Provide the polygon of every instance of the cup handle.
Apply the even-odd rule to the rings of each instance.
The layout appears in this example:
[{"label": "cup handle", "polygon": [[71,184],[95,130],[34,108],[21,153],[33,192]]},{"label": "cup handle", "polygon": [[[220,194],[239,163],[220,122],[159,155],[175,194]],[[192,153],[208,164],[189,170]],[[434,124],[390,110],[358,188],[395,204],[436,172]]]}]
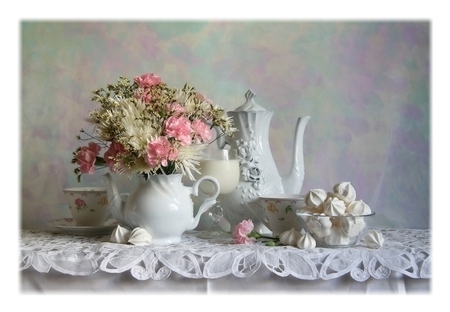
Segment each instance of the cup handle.
[{"label": "cup handle", "polygon": [[216,200],[219,195],[220,191],[220,188],[219,183],[216,178],[215,178],[211,176],[203,176],[195,182],[192,186],[192,193],[195,197],[199,195],[199,184],[206,180],[211,182],[214,186],[215,190],[213,194],[205,198],[203,202],[199,208],[197,214],[199,216],[202,214],[216,203]]},{"label": "cup handle", "polygon": [[259,216],[258,210],[264,209],[264,208],[260,206],[257,202],[251,201],[249,202],[248,202],[246,206],[259,221],[261,221],[270,231],[270,227],[268,223],[264,218],[264,217]]}]

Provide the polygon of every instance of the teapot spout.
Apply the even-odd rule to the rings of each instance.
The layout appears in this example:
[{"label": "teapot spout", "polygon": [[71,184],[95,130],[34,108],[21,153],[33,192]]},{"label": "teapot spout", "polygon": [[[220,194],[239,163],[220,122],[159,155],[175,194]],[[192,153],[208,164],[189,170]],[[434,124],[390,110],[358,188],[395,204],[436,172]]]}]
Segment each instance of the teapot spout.
[{"label": "teapot spout", "polygon": [[303,146],[303,142],[304,132],[307,124],[311,117],[308,116],[298,118],[295,131],[295,137],[294,142],[295,142],[293,154],[292,163],[288,174],[282,177],[282,182],[285,195],[286,194],[297,194],[301,192],[302,185],[304,180],[305,172],[304,161]]},{"label": "teapot spout", "polygon": [[110,214],[123,226],[129,226],[125,219],[123,211],[124,211],[124,204],[117,188],[109,172],[103,175],[103,179],[106,185],[109,210]]}]

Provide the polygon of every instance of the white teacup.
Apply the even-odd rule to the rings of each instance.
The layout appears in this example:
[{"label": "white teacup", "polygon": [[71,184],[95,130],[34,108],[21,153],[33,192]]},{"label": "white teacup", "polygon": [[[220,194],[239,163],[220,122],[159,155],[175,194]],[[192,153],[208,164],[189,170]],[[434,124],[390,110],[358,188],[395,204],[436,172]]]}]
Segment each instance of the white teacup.
[{"label": "white teacup", "polygon": [[101,226],[111,216],[108,209],[108,205],[107,192],[105,187],[74,187],[72,188],[67,188],[63,189],[68,204],[72,215],[75,221],[77,226]]},{"label": "white teacup", "polygon": [[249,203],[248,207],[253,214],[271,231],[273,236],[278,236],[284,232],[293,228],[299,231],[302,229],[301,222],[295,212],[300,208],[304,206],[304,196],[297,194],[269,194],[267,195],[259,196],[257,199]]}]

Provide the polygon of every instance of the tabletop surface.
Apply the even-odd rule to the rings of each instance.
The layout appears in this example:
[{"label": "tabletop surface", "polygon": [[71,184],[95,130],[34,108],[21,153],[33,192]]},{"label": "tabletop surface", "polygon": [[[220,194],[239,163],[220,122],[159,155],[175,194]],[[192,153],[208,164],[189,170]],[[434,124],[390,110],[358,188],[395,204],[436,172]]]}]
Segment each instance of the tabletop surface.
[{"label": "tabletop surface", "polygon": [[139,246],[111,243],[109,235],[88,236],[61,234],[31,230],[22,230],[20,237],[20,249],[19,270],[23,271],[32,268],[41,273],[54,271],[75,276],[88,276],[100,271],[110,274],[128,272],[137,280],[165,280],[173,273],[192,279],[215,279],[231,275],[242,278],[252,276],[258,269],[264,269],[282,277],[288,276],[303,280],[330,280],[349,275],[353,280],[363,282],[370,278],[383,279],[387,278],[393,273],[416,279],[431,279],[431,262],[430,229],[376,229],[382,233],[385,239],[383,246],[377,249],[369,248],[362,242],[353,247],[343,248],[324,248],[302,249],[291,246],[266,246],[261,243],[250,245],[234,244],[231,238],[215,240],[198,239],[196,231],[190,231],[183,234],[181,243],[158,246],[153,245]]}]

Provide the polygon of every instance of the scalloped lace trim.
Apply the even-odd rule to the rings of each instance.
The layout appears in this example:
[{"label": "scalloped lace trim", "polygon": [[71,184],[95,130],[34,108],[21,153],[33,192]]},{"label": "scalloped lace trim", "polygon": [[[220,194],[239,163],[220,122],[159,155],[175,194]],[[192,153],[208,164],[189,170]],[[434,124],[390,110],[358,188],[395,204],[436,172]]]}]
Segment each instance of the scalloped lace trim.
[{"label": "scalloped lace trim", "polygon": [[164,280],[173,272],[188,278],[218,278],[229,275],[246,278],[262,267],[280,276],[293,276],[302,280],[333,279],[348,274],[356,281],[364,281],[371,277],[378,279],[388,278],[392,272],[397,272],[413,278],[431,278],[430,230],[392,229],[376,229],[382,233],[385,240],[383,247],[376,249],[368,249],[363,242],[351,248],[317,248],[304,250],[289,246],[270,247],[260,244],[250,246],[234,244],[231,239],[223,241],[206,241],[196,237],[194,231],[183,234],[181,243],[162,246],[133,246],[109,242],[109,236],[86,237],[27,230],[22,231],[20,239],[20,250],[19,269],[24,270],[32,267],[39,272],[46,273],[52,269],[65,274],[76,275],[91,275],[98,271],[113,273],[120,273],[128,271],[138,280]]}]

